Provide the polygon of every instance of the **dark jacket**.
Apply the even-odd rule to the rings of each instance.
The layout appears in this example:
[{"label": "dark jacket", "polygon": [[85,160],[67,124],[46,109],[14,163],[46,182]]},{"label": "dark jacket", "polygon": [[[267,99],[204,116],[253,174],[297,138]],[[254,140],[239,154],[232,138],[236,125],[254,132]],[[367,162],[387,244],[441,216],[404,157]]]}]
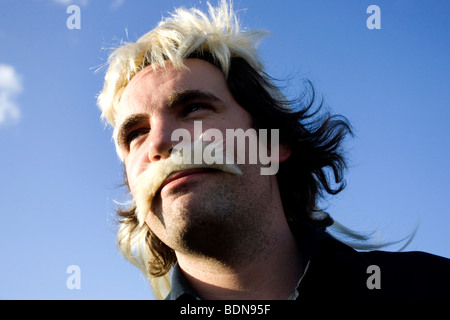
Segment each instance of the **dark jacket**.
[{"label": "dark jacket", "polygon": [[[300,246],[305,267],[304,274],[298,285],[297,292],[293,297],[298,302],[306,305],[320,301],[342,301],[352,304],[359,302],[394,301],[435,301],[440,300],[450,302],[450,259],[422,252],[389,252],[381,251],[359,252],[337,240],[327,233],[308,224],[299,224],[291,228]],[[180,268],[176,264],[172,276],[172,289],[166,300],[201,299],[191,287],[181,272]]]}]

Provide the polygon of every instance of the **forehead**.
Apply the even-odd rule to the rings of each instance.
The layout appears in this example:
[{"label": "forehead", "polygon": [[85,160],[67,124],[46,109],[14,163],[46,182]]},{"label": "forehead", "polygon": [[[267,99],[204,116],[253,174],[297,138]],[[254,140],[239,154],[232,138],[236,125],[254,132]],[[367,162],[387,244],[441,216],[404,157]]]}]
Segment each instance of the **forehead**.
[{"label": "forehead", "polygon": [[182,90],[201,90],[213,93],[224,100],[228,100],[232,97],[228,90],[225,78],[222,72],[216,67],[208,62],[198,59],[188,59],[184,61],[187,69],[176,69],[170,63],[166,63],[166,67],[154,70],[152,67],[146,67],[134,76],[124,90],[117,108],[116,123],[117,128],[129,115],[136,113],[149,113],[154,112],[163,107],[165,103],[172,93]]}]

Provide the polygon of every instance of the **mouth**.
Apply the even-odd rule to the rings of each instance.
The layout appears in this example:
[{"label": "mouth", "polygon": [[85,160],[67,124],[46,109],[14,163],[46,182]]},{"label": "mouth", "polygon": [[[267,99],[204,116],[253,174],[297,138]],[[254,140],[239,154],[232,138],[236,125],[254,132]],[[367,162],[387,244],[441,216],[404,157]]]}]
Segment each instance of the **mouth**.
[{"label": "mouth", "polygon": [[165,187],[170,184],[173,185],[178,182],[188,181],[186,180],[205,173],[219,172],[218,171],[217,169],[205,168],[192,168],[194,169],[190,169],[174,172],[167,177],[160,187],[159,190],[160,191]]},{"label": "mouth", "polygon": [[235,164],[186,164],[174,160],[172,157],[158,161],[139,175],[136,188],[136,193],[134,196],[136,204],[136,213],[139,222],[139,226],[143,225],[152,205],[153,199],[158,198],[161,200],[161,192],[168,192],[171,188],[173,192],[177,188],[189,186],[189,183],[201,182],[209,174],[211,174],[223,172],[236,175],[242,175],[242,171]]}]

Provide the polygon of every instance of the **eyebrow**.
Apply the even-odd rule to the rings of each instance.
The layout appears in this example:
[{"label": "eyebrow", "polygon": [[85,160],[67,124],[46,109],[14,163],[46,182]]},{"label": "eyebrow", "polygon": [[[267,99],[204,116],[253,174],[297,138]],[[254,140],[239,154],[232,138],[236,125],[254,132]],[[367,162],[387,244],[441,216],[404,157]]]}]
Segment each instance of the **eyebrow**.
[{"label": "eyebrow", "polygon": [[144,120],[147,120],[149,116],[145,113],[140,113],[136,114],[133,114],[126,119],[121,125],[118,131],[117,140],[118,143],[121,149],[127,149],[126,143],[127,135],[128,131],[134,127],[137,124]]},{"label": "eyebrow", "polygon": [[205,91],[199,90],[181,90],[175,92],[171,94],[167,100],[166,108],[170,109],[177,105],[184,104],[196,99],[203,99],[216,102],[223,102],[222,100],[213,94]]},{"label": "eyebrow", "polygon": [[[174,92],[169,96],[165,105],[166,109],[172,109],[178,105],[186,104],[194,100],[199,99],[206,100],[223,103],[222,99],[219,98],[213,94],[205,91],[199,90],[180,90]],[[149,116],[147,113],[135,113],[126,118],[119,128],[117,136],[117,141],[120,148],[125,150],[128,148],[126,144],[127,135],[129,130],[131,129],[137,124],[144,120],[148,120]]]}]

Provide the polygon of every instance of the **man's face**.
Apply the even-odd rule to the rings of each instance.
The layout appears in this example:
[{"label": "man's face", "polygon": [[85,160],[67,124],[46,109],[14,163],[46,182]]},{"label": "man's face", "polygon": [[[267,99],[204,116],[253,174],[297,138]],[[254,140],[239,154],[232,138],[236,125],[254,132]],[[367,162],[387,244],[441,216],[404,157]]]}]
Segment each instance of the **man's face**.
[{"label": "man's face", "polygon": [[[203,131],[213,128],[222,131],[225,138],[226,129],[251,129],[251,116],[234,99],[228,89],[224,75],[220,70],[208,62],[197,59],[189,59],[184,62],[189,70],[177,70],[167,63],[165,68],[154,70],[149,66],[135,75],[124,91],[118,107],[116,122],[119,129],[117,141],[123,155],[128,181],[133,198],[138,192],[138,177],[147,167],[170,156],[170,151],[178,142],[171,139],[173,131],[180,128],[187,129],[194,138],[194,121],[201,121]],[[262,212],[260,208],[273,197],[272,185],[276,180],[274,176],[261,176],[259,165],[239,165],[243,175],[236,175],[218,170],[191,170],[177,176],[172,175],[157,193],[153,200],[145,221],[152,231],[167,245],[177,251],[187,250],[202,251],[216,239],[221,239],[216,245],[233,236],[232,233],[249,234],[249,229],[257,227],[263,221],[256,212]]]}]

